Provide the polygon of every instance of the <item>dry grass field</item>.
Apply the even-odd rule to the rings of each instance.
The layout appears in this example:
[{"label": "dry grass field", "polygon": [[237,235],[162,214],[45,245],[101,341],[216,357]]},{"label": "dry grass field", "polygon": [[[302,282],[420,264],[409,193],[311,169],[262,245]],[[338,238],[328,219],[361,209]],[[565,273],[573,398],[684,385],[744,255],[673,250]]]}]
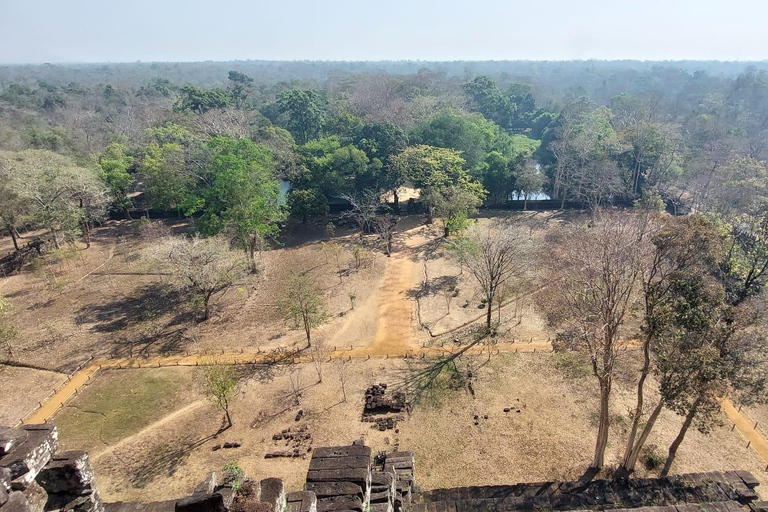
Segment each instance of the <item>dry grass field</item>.
[{"label": "dry grass field", "polygon": [[[64,448],[88,447],[102,491],[106,500],[148,500],[185,495],[209,470],[223,467],[228,461],[237,460],[248,474],[258,477],[276,476],[284,479],[289,488],[299,488],[306,474],[309,459],[263,458],[267,452],[285,449],[284,442],[274,442],[271,437],[285,428],[308,425],[315,446],[345,444],[362,437],[375,451],[395,448],[415,451],[417,459],[417,481],[422,488],[578,478],[592,458],[597,406],[596,384],[586,368],[570,355],[520,353],[486,357],[474,355],[470,362],[479,368],[473,387],[474,397],[464,388],[452,389],[444,381],[418,403],[411,415],[394,430],[380,432],[361,420],[364,388],[371,383],[386,382],[393,386],[407,381],[430,360],[352,360],[348,388],[348,401],[344,404],[334,362],[324,365],[321,384],[312,365],[300,365],[300,379],[303,390],[299,406],[294,403],[288,367],[249,369],[231,409],[235,426],[213,438],[222,423],[223,414],[204,398],[194,384],[196,368],[170,368],[106,372],[82,390],[80,395],[56,416]],[[751,471],[768,487],[763,463],[727,425],[706,436],[692,430],[680,450],[674,472],[727,470],[740,467]],[[632,400],[631,368],[638,366],[637,353],[628,352],[616,383],[611,438],[606,463],[615,467],[622,452]],[[658,446],[661,455],[680,426],[680,418],[665,412],[649,442]],[[242,443],[241,448],[212,451],[213,446],[229,441]],[[296,423],[297,411],[304,410],[304,417]],[[642,467],[639,475],[650,473]]]},{"label": "dry grass field", "polygon": [[[364,388],[376,382],[419,389],[418,376],[436,360],[374,357],[349,361],[348,401],[342,401],[338,362],[324,363],[322,384],[311,364],[245,367],[232,410],[235,426],[217,435],[224,415],[201,394],[199,368],[189,367],[100,371],[54,418],[64,448],[83,448],[91,453],[102,494],[107,501],[168,499],[186,494],[209,472],[235,459],[254,477],[281,476],[291,490],[300,487],[310,459],[264,458],[265,453],[286,448],[271,437],[285,428],[306,425],[316,446],[345,444],[362,437],[375,450],[399,449],[416,451],[418,484],[424,488],[577,478],[591,461],[597,418],[597,385],[584,362],[572,354],[548,353],[463,356],[454,370],[442,370],[432,387],[423,391],[413,413],[394,430],[380,432],[361,420]],[[332,244],[323,241],[322,224],[292,225],[278,247],[263,254],[263,272],[248,277],[218,299],[212,320],[196,324],[185,297],[149,266],[141,253],[150,241],[141,235],[138,221],[110,222],[96,230],[92,249],[67,252],[20,274],[0,280],[0,293],[12,302],[19,336],[13,343],[14,357],[19,363],[51,370],[0,366],[0,423],[15,423],[82,361],[95,357],[224,350],[228,351],[304,347],[304,333],[285,324],[278,306],[282,283],[291,271],[311,271],[323,285],[330,320],[312,335],[333,348],[366,347],[379,356],[430,345],[465,341],[468,325],[486,313],[473,278],[450,258],[439,226],[423,226],[418,216],[401,220],[392,257],[358,246],[358,234],[339,227]],[[691,431],[680,449],[674,472],[749,469],[768,487],[765,465],[726,424],[707,436]],[[530,281],[509,294],[517,299],[500,310],[502,322],[496,342],[547,341],[552,335],[535,306],[535,291],[544,285],[537,276],[536,253],[530,255]],[[614,386],[612,431],[607,457],[608,471],[619,461],[632,405],[639,353],[625,351]],[[529,228],[533,246],[551,226],[571,219],[558,213],[506,213]],[[665,411],[649,443],[663,457],[682,420]],[[189,231],[187,223],[167,222],[173,232]],[[212,450],[227,441],[242,443],[240,448]],[[291,380],[301,388],[300,404],[296,404]],[[768,409],[755,408],[754,417],[768,419]],[[472,373],[470,394],[465,375]],[[481,228],[494,219],[480,218]]]}]

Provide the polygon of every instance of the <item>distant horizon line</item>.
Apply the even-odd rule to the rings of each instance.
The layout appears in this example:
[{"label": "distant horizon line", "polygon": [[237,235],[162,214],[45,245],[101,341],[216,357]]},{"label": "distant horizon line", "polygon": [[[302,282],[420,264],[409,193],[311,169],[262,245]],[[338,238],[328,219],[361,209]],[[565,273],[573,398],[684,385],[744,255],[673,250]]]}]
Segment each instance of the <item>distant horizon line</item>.
[{"label": "distant horizon line", "polygon": [[371,60],[349,59],[265,59],[261,58],[243,59],[169,60],[98,61],[50,61],[28,62],[0,62],[0,66],[43,66],[92,65],[147,64],[185,64],[255,62],[272,63],[362,63],[431,63],[435,64],[476,63],[587,63],[591,62],[612,63],[634,62],[639,63],[688,63],[692,62],[733,64],[768,63],[768,57],[761,59],[732,59],[728,60],[718,59],[685,58],[665,59],[645,59],[633,58],[611,59],[603,58],[561,59],[455,59],[451,60],[429,59],[383,59]]}]

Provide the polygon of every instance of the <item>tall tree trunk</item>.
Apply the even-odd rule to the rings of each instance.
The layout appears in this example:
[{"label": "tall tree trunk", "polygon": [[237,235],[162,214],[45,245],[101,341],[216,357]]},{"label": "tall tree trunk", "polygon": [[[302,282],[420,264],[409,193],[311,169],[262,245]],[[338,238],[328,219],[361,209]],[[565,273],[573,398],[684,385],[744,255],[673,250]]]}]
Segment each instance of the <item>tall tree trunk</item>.
[{"label": "tall tree trunk", "polygon": [[18,241],[16,233],[14,228],[9,226],[8,229],[12,239],[15,250],[18,251],[19,249]]},{"label": "tall tree trunk", "polygon": [[685,418],[677,437],[675,439],[670,446],[665,464],[660,474],[661,477],[665,477],[668,475],[676,456],[677,451],[682,443],[689,428],[696,414],[701,397],[696,400],[696,401],[691,408]]},{"label": "tall tree trunk", "polygon": [[596,443],[594,458],[589,468],[602,469],[604,462],[604,457],[608,439],[610,422],[609,415],[609,399],[611,386],[609,381],[610,377],[603,377],[599,379],[600,381],[600,412],[598,433]]},{"label": "tall tree trunk", "polygon": [[225,413],[227,421],[227,428],[233,427],[232,426],[233,424],[228,407],[228,405],[227,404],[224,408]]},{"label": "tall tree trunk", "polygon": [[252,237],[249,242],[247,250],[249,263],[250,271],[254,274],[258,273],[258,269],[255,257],[256,248],[257,242],[256,237]]},{"label": "tall tree trunk", "polygon": [[308,321],[305,317],[304,324],[307,341],[307,348],[309,348],[312,346],[311,343],[311,329]]},{"label": "tall tree trunk", "polygon": [[635,440],[642,416],[644,403],[644,385],[650,370],[650,336],[647,335],[644,341],[643,350],[644,361],[637,387],[637,395],[636,406],[632,425],[625,450],[624,456],[620,468],[630,474],[634,469],[634,464],[629,464],[630,457],[635,448]]},{"label": "tall tree trunk", "polygon": [[58,238],[57,232],[53,226],[50,226],[49,228],[51,235],[53,239],[55,249],[59,249],[60,248],[60,244]]},{"label": "tall tree trunk", "polygon": [[207,292],[204,296],[204,304],[203,321],[205,321],[209,320],[210,316],[210,299],[212,294],[208,293]]},{"label": "tall tree trunk", "polygon": [[124,207],[124,214],[126,218],[126,220],[133,220],[129,210],[127,207]]},{"label": "tall tree trunk", "polygon": [[634,470],[640,453],[660,413],[663,409],[663,401],[660,400],[656,407],[653,410],[637,441],[624,462],[622,462],[622,468],[627,474],[631,474]]},{"label": "tall tree trunk", "polygon": [[89,247],[90,249],[91,243],[90,228],[89,224],[87,220],[83,220],[82,225],[84,241],[85,241],[87,250]]},{"label": "tall tree trunk", "polygon": [[399,214],[399,197],[397,189],[396,188],[392,190],[393,194],[394,206],[394,211]]},{"label": "tall tree trunk", "polygon": [[487,296],[488,300],[486,306],[487,310],[486,315],[486,327],[488,332],[492,331],[491,330],[492,314],[492,307],[494,295],[493,292]]}]

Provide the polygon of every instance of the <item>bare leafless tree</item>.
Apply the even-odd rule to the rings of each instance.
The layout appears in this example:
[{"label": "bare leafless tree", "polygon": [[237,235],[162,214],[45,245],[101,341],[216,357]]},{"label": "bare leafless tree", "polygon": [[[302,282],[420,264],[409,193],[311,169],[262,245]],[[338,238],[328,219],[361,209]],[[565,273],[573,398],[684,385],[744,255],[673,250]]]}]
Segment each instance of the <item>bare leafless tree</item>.
[{"label": "bare leafless tree", "polygon": [[397,223],[397,217],[387,214],[378,216],[373,219],[373,229],[378,234],[381,241],[384,245],[385,253],[390,258],[392,251],[394,234]]},{"label": "bare leafless tree", "polygon": [[331,347],[326,344],[324,340],[320,339],[315,341],[310,350],[313,364],[318,377],[318,383],[322,383],[323,374],[322,373],[323,366],[326,359],[332,351]]},{"label": "bare leafless tree", "polygon": [[288,373],[291,389],[291,393],[293,397],[295,405],[300,405],[302,392],[301,385],[301,368],[298,366],[292,366]]},{"label": "bare leafless tree", "polygon": [[200,300],[203,320],[209,320],[215,297],[220,297],[234,284],[243,278],[246,272],[246,262],[238,252],[230,250],[228,241],[220,237],[206,238],[195,237],[189,238],[170,236],[148,248],[148,256],[157,265],[168,272],[171,278],[181,287],[189,290]]},{"label": "bare leafless tree", "polygon": [[349,360],[346,360],[342,358],[336,360],[335,363],[337,374],[338,379],[341,386],[343,397],[343,402],[347,401],[346,389],[346,385],[350,374],[350,367]]},{"label": "bare leafless tree", "polygon": [[371,189],[367,189],[358,194],[342,194],[341,198],[349,202],[352,209],[345,213],[346,216],[351,216],[357,223],[361,230],[365,233],[369,233],[373,232],[376,221],[377,213],[381,205],[381,193],[377,190]]},{"label": "bare leafless tree", "polygon": [[462,266],[466,268],[478,283],[487,302],[486,329],[491,330],[493,304],[499,289],[505,286],[508,290],[513,284],[520,286],[525,276],[533,241],[526,229],[504,220],[500,220],[483,227],[477,225],[460,238],[450,244],[450,250]]},{"label": "bare leafless tree", "polygon": [[602,469],[609,430],[609,403],[615,364],[624,333],[626,319],[642,298],[640,279],[644,259],[648,253],[649,238],[647,224],[641,215],[612,212],[598,212],[590,224],[575,225],[562,228],[551,240],[546,269],[547,280],[552,284],[541,295],[541,304],[546,312],[549,323],[558,331],[558,341],[567,348],[586,352],[590,359],[593,373],[599,383],[600,395],[600,408],[599,425],[594,458],[590,466],[594,469]]}]

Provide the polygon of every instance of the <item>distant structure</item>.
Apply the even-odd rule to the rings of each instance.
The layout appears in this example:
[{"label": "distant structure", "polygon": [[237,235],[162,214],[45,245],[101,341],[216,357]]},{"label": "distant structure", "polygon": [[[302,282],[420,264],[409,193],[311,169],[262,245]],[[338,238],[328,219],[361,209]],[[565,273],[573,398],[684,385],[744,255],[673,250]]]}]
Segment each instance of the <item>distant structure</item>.
[{"label": "distant structure", "polygon": [[219,480],[216,472],[212,472],[186,498],[149,503],[103,503],[96,488],[88,455],[82,451],[58,452],[57,428],[51,424],[23,425],[19,428],[0,427],[0,512],[395,512],[491,512],[600,510],[622,512],[768,512],[768,502],[759,501],[754,489],[759,483],[748,471],[736,471],[688,474],[656,479],[595,480],[584,483],[556,481],[507,485],[467,487],[419,492],[415,482],[415,458],[412,452],[386,452],[373,455],[371,449],[358,440],[350,446],[314,448],[303,490],[287,493],[281,479],[248,480],[235,487]]}]

